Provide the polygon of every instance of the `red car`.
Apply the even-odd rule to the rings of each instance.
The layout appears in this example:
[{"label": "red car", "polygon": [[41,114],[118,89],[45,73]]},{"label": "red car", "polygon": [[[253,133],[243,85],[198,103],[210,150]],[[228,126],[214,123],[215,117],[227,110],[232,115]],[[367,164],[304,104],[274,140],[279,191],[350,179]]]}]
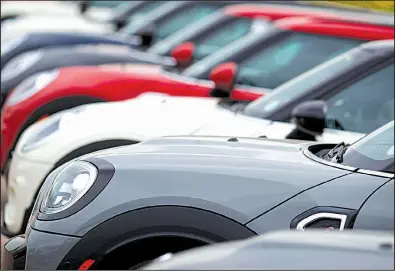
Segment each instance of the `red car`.
[{"label": "red car", "polygon": [[[327,18],[316,18],[300,17],[280,19],[272,24],[263,34],[257,35],[252,33],[185,69],[181,68],[192,61],[194,51],[200,48],[192,43],[185,43],[174,49],[172,55],[177,60],[178,68],[170,70],[154,65],[135,64],[109,65],[94,67],[70,67],[38,74],[25,80],[11,93],[4,106],[1,118],[1,167],[3,171],[19,136],[29,125],[47,115],[82,104],[104,101],[115,101],[133,98],[142,93],[152,91],[166,93],[170,95],[208,97],[212,96],[225,97],[231,92],[231,100],[250,101],[307,70],[349,49],[369,40],[394,39],[394,26],[388,26],[337,20]],[[246,8],[240,15],[250,19],[253,7],[249,12]],[[231,91],[235,83],[235,89]]]}]

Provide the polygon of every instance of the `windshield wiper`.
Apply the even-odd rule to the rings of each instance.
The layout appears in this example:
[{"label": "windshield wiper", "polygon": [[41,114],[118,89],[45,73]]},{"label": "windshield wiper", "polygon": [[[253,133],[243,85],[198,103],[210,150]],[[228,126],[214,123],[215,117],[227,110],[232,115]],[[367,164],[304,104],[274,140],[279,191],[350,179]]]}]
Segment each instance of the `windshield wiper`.
[{"label": "windshield wiper", "polygon": [[[343,157],[349,145],[350,144],[344,144],[346,143],[342,142],[337,145],[330,151],[327,154],[327,156],[332,162],[341,163],[343,162]],[[336,161],[333,161],[334,160]]]}]

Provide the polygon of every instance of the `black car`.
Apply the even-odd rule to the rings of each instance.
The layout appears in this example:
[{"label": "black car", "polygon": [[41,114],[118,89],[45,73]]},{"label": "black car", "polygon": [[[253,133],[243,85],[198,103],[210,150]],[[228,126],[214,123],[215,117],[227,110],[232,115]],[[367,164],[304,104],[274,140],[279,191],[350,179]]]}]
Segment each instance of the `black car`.
[{"label": "black car", "polygon": [[24,269],[117,269],[136,268],[162,255],[214,243],[247,238],[273,231],[295,229],[305,231],[312,229],[343,230],[371,230],[394,231],[394,120],[350,145],[343,144],[301,143],[300,141],[218,137],[170,137],[151,139],[138,144],[95,152],[75,159],[55,169],[47,178],[41,188],[31,214],[25,235],[15,237],[9,241],[7,250],[12,254],[16,264],[21,263]]},{"label": "black car", "polygon": [[308,231],[280,231],[266,234],[244,240],[228,242],[201,247],[176,254],[165,254],[147,266],[142,270],[274,270],[394,270],[394,232],[364,231],[348,231],[340,232],[316,230]]}]

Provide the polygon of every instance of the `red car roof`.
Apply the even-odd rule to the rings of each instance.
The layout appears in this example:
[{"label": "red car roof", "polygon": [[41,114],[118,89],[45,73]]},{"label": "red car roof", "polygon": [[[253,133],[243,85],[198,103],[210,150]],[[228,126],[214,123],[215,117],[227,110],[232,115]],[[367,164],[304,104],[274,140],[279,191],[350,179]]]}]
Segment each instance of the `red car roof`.
[{"label": "red car roof", "polygon": [[392,27],[358,23],[352,23],[343,21],[320,19],[305,17],[291,17],[275,21],[274,25],[282,29],[293,31],[316,34],[327,35],[350,38],[365,40],[371,40],[394,39],[394,28]]},{"label": "red car roof", "polygon": [[339,20],[351,23],[375,25],[379,27],[386,26],[394,27],[394,16],[390,14],[370,14],[358,12],[339,10],[341,11],[336,11],[313,7],[293,6],[282,6],[259,4],[240,4],[236,5],[231,5],[224,8],[224,12],[230,16],[251,18],[251,19],[263,17],[269,20],[276,20],[288,17],[310,17],[314,18]]}]

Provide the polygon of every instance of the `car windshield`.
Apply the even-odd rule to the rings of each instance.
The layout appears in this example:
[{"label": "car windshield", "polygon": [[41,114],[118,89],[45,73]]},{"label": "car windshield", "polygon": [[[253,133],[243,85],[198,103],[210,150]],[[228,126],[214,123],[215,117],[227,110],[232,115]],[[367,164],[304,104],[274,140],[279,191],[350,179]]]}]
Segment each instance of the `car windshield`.
[{"label": "car windshield", "polygon": [[341,164],[357,168],[378,171],[394,173],[394,121],[391,122],[369,134],[351,145],[347,148],[343,156],[343,160]]},{"label": "car windshield", "polygon": [[[177,9],[166,16],[160,18],[154,22],[155,28],[154,40],[153,44],[162,40],[163,40],[179,30],[204,18],[219,9],[222,6],[220,5],[213,4],[209,2],[197,2]],[[135,17],[133,24],[128,24],[121,32],[129,34],[133,34],[137,32],[140,28],[144,26],[147,20],[144,16],[138,16],[138,21]]]},{"label": "car windshield", "polygon": [[[238,64],[237,84],[248,85],[269,90],[273,89],[308,70],[362,43],[362,40],[351,39],[328,36],[293,32],[276,42],[272,43],[268,46],[262,45],[265,41],[250,50],[241,58],[233,60]],[[220,53],[212,59],[205,61],[197,62],[184,72],[184,75],[194,76],[200,79],[208,79],[209,73],[213,68],[222,62],[229,61]],[[240,48],[234,48],[233,54]],[[245,45],[238,44],[235,46]]]},{"label": "car windshield", "polygon": [[100,7],[117,8],[121,3],[122,5],[124,1],[105,1],[99,0],[101,1],[89,1],[89,4],[93,7]]},{"label": "car windshield", "polygon": [[198,61],[206,57],[235,41],[242,38],[251,32],[258,23],[263,27],[271,24],[269,22],[262,20],[252,20],[248,18],[242,18],[224,15],[222,11],[213,15],[208,18],[193,25],[193,27],[185,28],[161,42],[150,48],[148,51],[155,54],[170,56],[172,49],[183,42],[190,41],[195,44],[194,61]]},{"label": "car windshield", "polygon": [[[126,24],[131,24],[138,21],[144,16],[148,13],[152,11],[156,8],[164,4],[166,2],[160,1],[144,1],[144,2],[140,4],[135,8],[133,10],[132,14],[128,15],[126,19]],[[113,18],[121,17],[125,12],[125,10],[128,10],[130,6],[135,4],[132,2],[124,2],[113,9]]]},{"label": "car windshield", "polygon": [[364,61],[364,54],[368,54],[367,51],[356,48],[336,57],[300,75],[276,88],[273,92],[268,94],[263,97],[252,102],[244,108],[243,113],[249,116],[263,118],[267,118],[274,112],[279,110],[283,107],[307,93],[310,89],[314,89],[327,81],[352,69]]}]

